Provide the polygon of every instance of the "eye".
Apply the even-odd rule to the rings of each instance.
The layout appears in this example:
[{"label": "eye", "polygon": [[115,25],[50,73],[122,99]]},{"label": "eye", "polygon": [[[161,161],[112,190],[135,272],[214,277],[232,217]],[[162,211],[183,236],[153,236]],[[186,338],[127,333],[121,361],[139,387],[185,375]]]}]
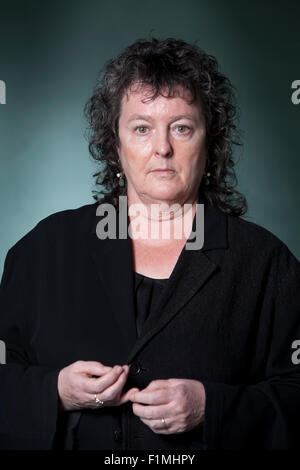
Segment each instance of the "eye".
[{"label": "eye", "polygon": [[189,132],[191,129],[191,128],[185,125],[177,125],[176,128],[180,134],[184,134]]},{"label": "eye", "polygon": [[144,126],[138,126],[133,130],[137,131],[138,129],[138,134],[146,134],[146,133],[148,129],[148,127]]}]

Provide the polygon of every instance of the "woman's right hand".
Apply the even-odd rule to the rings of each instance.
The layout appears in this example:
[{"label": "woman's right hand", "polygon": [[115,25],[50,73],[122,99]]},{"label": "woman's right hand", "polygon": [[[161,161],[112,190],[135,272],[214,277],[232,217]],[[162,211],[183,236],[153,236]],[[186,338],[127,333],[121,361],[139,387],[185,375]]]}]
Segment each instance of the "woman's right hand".
[{"label": "woman's right hand", "polygon": [[62,369],[59,373],[58,379],[59,411],[63,411],[86,408],[99,408],[95,400],[95,396],[105,403],[100,407],[111,406],[118,406],[128,401],[132,389],[128,391],[121,397],[123,387],[127,379],[129,369],[128,365],[109,367],[95,361],[77,361]]}]

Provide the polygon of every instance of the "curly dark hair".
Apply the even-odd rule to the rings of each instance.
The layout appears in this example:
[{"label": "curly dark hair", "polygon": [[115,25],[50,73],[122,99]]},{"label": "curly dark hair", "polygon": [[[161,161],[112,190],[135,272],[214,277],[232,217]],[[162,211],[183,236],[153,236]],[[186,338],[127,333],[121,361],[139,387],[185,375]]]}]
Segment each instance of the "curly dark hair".
[{"label": "curly dark hair", "polygon": [[237,181],[234,169],[235,163],[233,159],[233,145],[241,146],[241,132],[235,124],[239,111],[236,101],[235,88],[227,77],[220,73],[216,57],[206,53],[195,44],[189,44],[182,40],[171,38],[161,40],[152,38],[148,39],[139,39],[129,46],[117,57],[107,61],[91,97],[85,105],[84,112],[89,124],[88,132],[89,152],[94,160],[104,163],[97,172],[92,175],[96,178],[96,186],[106,186],[106,192],[102,188],[93,191],[95,201],[108,202],[117,207],[120,195],[126,195],[127,191],[126,178],[122,188],[116,174],[122,170],[117,148],[119,141],[118,127],[122,97],[138,82],[149,86],[153,91],[152,100],[159,95],[171,96],[179,85],[192,93],[191,104],[200,98],[203,108],[206,124],[207,154],[206,171],[210,173],[209,184],[203,177],[199,188],[199,195],[225,213],[237,216],[245,214],[247,210],[247,199],[235,188]]}]

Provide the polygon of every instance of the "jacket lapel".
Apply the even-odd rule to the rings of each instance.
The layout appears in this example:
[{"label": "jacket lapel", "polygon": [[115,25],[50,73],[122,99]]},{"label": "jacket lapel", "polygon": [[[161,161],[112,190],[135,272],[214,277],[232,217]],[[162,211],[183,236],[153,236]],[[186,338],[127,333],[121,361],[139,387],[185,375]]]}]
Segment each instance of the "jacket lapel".
[{"label": "jacket lapel", "polygon": [[124,239],[119,238],[119,220],[117,212],[116,227],[116,238],[99,240],[96,233],[96,227],[98,220],[96,220],[96,207],[95,210],[95,216],[93,224],[91,244],[91,255],[94,261],[97,272],[106,292],[114,317],[115,321],[119,328],[121,336],[126,347],[135,343],[137,336],[135,323],[134,306],[133,257],[131,243],[131,239],[128,237]]},{"label": "jacket lapel", "polygon": [[154,313],[144,325],[141,335],[132,349],[128,358],[129,363],[133,358],[145,344],[176,316],[214,272],[218,268],[204,253],[191,254],[194,252],[183,249],[172,273],[159,300]]},{"label": "jacket lapel", "polygon": [[[119,327],[126,346],[132,347],[125,363],[130,363],[144,345],[177,315],[202,286],[218,270],[218,265],[213,262],[206,253],[208,250],[227,247],[227,215],[205,202],[204,209],[204,246],[200,249],[188,250],[183,248],[171,275],[161,296],[154,314],[145,324],[141,336],[137,338],[135,322],[133,256],[130,236],[124,239],[119,238],[119,218],[116,219],[116,239],[99,240],[96,233],[96,217],[94,220],[92,232],[92,255],[100,278],[106,288],[116,323]],[[196,214],[193,221],[193,232],[196,228]],[[127,206],[127,230],[129,222]]]},{"label": "jacket lapel", "polygon": [[[127,358],[127,363],[130,363],[142,348],[164,327],[176,316],[205,283],[218,269],[218,265],[207,256],[206,251],[215,248],[227,248],[227,219],[226,215],[218,211],[211,206],[205,205],[204,212],[204,244],[201,249],[189,250],[183,248],[175,266],[156,307],[154,314],[146,321],[141,335],[137,340]],[[193,227],[192,229],[195,233],[196,225],[196,215],[193,221]]]}]

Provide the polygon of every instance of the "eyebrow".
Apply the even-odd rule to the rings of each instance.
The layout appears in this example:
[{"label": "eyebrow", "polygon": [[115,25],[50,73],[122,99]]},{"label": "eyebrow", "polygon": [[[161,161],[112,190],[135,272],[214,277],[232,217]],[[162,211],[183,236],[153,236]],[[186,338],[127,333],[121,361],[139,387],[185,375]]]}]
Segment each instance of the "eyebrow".
[{"label": "eyebrow", "polygon": [[[136,120],[140,120],[153,121],[153,118],[148,114],[145,115],[133,114],[128,121],[129,122]],[[184,118],[195,121],[195,117],[189,114],[181,114],[176,116],[175,116],[170,119],[170,123]]]}]

